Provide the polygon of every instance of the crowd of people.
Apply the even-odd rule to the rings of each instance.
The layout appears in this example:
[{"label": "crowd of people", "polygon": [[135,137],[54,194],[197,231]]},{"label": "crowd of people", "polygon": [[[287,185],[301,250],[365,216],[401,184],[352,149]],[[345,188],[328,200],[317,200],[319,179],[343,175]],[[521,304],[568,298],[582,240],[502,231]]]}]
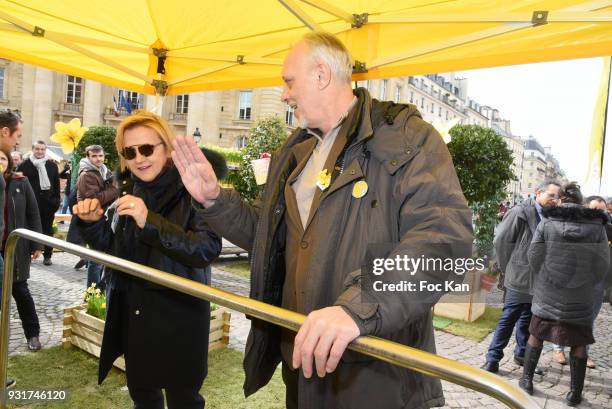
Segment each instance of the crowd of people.
[{"label": "crowd of people", "polygon": [[[435,354],[432,308],[442,294],[409,302],[394,296],[372,294],[362,299],[361,268],[371,243],[391,243],[387,257],[438,258],[470,258],[473,240],[472,219],[445,142],[414,106],[374,100],[365,88],[351,89],[352,57],[336,36],[313,31],[292,47],[284,60],[282,100],[293,108],[300,125],[271,159],[264,191],[255,203],[246,203],[234,189],[219,186],[222,171],[191,137],[175,136],[169,123],[153,113],[137,111],[120,122],[115,142],[121,160],[120,171],[114,177],[104,164],[105,150],[99,145],[88,146],[78,169],[59,170],[46,156],[46,143],[37,140],[28,159],[9,155],[21,134],[21,120],[13,112],[0,112],[0,163],[5,177],[0,179],[0,232],[5,237],[13,228],[24,227],[50,234],[53,216],[60,206],[60,178],[70,179],[70,172],[79,172],[76,185],[67,187],[63,206],[73,212],[68,240],[206,285],[211,281],[210,263],[221,253],[221,235],[251,253],[251,298],[307,315],[297,334],[253,317],[244,357],[246,397],[264,387],[281,364],[287,409],[366,408],[410,409],[445,405],[440,379],[345,350],[360,335],[378,336]],[[499,208],[501,221],[495,236],[498,264],[506,279],[504,310],[487,356],[486,369],[496,373],[515,325],[517,341],[514,359],[525,368],[520,386],[531,393],[543,340],[569,347],[572,380],[568,403],[579,402],[599,293],[591,289],[608,287],[609,250],[604,212],[584,207],[578,186],[548,182],[538,188],[535,197],[512,208],[507,204]],[[128,391],[136,408],[202,409],[206,403],[199,391],[206,376],[210,311],[210,303],[89,262],[86,283],[106,287],[107,311],[97,380],[103,382],[117,356],[125,356]],[[27,285],[30,258],[39,257],[41,247],[23,241],[13,291],[30,349],[40,349],[38,319]],[[412,272],[415,280],[442,280],[442,273],[420,270]],[[584,296],[574,301],[550,289],[559,287]],[[399,280],[407,278],[400,268],[389,269],[384,275]],[[51,265],[52,249],[44,248],[44,265]]]},{"label": "crowd of people", "polygon": [[604,300],[605,291],[612,286],[612,266],[610,262],[612,234],[612,201],[599,196],[583,197],[580,186],[574,182],[562,185],[554,181],[546,181],[536,189],[535,196],[526,200],[511,208],[505,208],[502,221],[496,228],[494,241],[498,266],[503,274],[504,292],[504,307],[486,357],[485,370],[498,373],[500,360],[514,330],[516,341],[513,360],[524,368],[519,386],[532,395],[534,374],[545,374],[537,365],[545,341],[553,343],[553,360],[561,364],[567,363],[563,349],[569,346],[570,390],[565,398],[570,406],[580,404],[587,366],[593,368],[597,365],[588,355],[588,346],[594,343],[593,327]]}]

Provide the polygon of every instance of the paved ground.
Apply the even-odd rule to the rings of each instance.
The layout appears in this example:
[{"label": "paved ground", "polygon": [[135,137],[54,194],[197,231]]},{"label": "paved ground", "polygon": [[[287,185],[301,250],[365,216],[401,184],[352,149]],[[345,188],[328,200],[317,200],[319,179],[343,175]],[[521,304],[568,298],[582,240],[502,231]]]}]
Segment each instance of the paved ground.
[{"label": "paved ground", "polygon": [[[86,270],[74,271],[73,266],[77,260],[75,256],[63,253],[55,253],[52,267],[43,266],[41,260],[33,262],[29,284],[35,300],[41,324],[41,341],[45,347],[59,344],[61,339],[63,307],[79,304],[85,287]],[[607,303],[602,309],[595,326],[595,337],[597,342],[591,351],[592,356],[598,364],[597,369],[588,369],[583,404],[579,407],[600,409],[612,408],[612,338],[608,332],[612,324],[612,308]],[[564,397],[569,387],[569,367],[551,363],[550,345],[546,345],[540,363],[546,370],[545,376],[536,376],[536,399],[542,408],[564,408]],[[481,366],[491,338],[491,334],[482,342],[478,343],[443,332],[437,332],[437,348],[440,355],[476,366]],[[444,387],[448,408],[501,408],[506,407],[488,396],[445,382]],[[225,290],[248,296],[249,280],[214,269],[213,274],[213,285]],[[241,313],[233,312],[230,336],[230,347],[243,351],[250,323]],[[13,302],[9,354],[28,353],[14,303]],[[507,355],[501,362],[500,375],[516,384],[522,369],[512,362],[513,342],[506,350]],[[492,294],[487,302],[494,304],[501,302],[498,294]]]}]

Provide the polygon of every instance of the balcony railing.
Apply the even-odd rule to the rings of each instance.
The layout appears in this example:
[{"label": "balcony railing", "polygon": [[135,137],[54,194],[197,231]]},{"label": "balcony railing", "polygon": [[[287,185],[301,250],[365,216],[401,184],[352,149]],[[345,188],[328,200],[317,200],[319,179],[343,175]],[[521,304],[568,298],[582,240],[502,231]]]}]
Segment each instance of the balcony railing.
[{"label": "balcony railing", "polygon": [[173,112],[174,113],[170,113],[170,118],[168,118],[172,121],[187,121],[187,113],[183,113]]},{"label": "balcony railing", "polygon": [[60,103],[60,106],[59,111],[61,111],[73,113],[82,113],[83,106],[82,104],[70,103]]},{"label": "balcony railing", "polygon": [[113,117],[123,117],[128,116],[130,115],[125,108],[122,107],[118,109],[117,114],[115,114],[115,112],[113,108],[108,106],[105,110],[105,116]]}]

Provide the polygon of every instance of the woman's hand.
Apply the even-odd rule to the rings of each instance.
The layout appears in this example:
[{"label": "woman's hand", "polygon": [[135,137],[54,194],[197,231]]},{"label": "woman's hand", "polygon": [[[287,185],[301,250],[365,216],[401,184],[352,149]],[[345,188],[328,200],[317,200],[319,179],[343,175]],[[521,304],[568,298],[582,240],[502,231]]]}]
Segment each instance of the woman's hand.
[{"label": "woman's hand", "polygon": [[78,216],[81,220],[89,222],[96,222],[102,218],[104,211],[101,206],[99,200],[94,198],[95,199],[85,199],[79,202],[73,206],[73,215]]},{"label": "woman's hand", "polygon": [[139,228],[144,228],[148,214],[148,210],[144,202],[141,198],[131,195],[126,195],[118,199],[116,203],[116,210],[120,216],[126,215],[131,216],[134,220]]},{"label": "woman's hand", "polygon": [[42,250],[34,250],[32,253],[32,257],[31,255],[32,260],[35,260],[39,258],[42,254]]}]

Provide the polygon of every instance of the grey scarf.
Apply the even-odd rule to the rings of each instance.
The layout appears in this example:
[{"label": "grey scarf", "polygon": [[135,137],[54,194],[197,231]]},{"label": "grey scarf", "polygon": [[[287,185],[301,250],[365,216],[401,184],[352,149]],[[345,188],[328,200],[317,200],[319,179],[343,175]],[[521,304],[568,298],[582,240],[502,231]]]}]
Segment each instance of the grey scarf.
[{"label": "grey scarf", "polygon": [[47,171],[45,166],[47,161],[46,157],[39,159],[32,157],[31,156],[30,160],[36,168],[38,172],[40,189],[44,191],[45,190],[50,190],[51,184],[50,186],[50,181],[48,177]]}]

